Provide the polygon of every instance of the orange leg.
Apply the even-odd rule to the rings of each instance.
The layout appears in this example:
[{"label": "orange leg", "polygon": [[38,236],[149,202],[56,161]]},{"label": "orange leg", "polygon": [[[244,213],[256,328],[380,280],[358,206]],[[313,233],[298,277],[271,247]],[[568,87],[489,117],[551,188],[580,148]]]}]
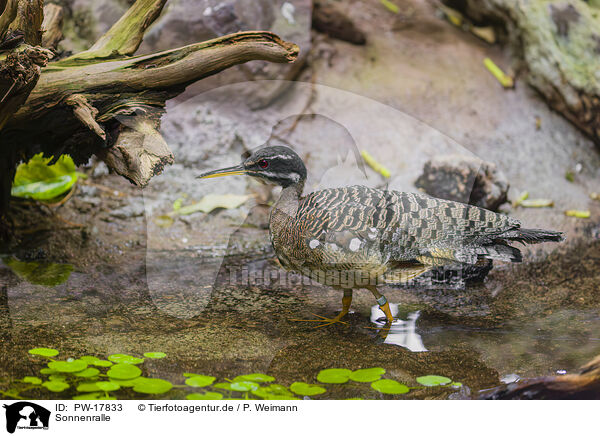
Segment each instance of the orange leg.
[{"label": "orange leg", "polygon": [[352,290],[344,290],[344,294],[342,300],[342,311],[334,318],[328,318],[312,313],[312,314],[320,319],[303,320],[305,319],[290,319],[290,321],[303,322],[317,322],[322,323],[313,328],[318,328],[338,323],[346,324],[346,322],[340,320],[349,312],[352,300]]},{"label": "orange leg", "polygon": [[376,299],[380,309],[383,311],[386,317],[386,323],[379,331],[379,335],[384,339],[386,338],[393,322],[393,317],[390,308],[389,304],[385,296],[378,292],[378,290],[374,287],[367,288],[371,291]]}]

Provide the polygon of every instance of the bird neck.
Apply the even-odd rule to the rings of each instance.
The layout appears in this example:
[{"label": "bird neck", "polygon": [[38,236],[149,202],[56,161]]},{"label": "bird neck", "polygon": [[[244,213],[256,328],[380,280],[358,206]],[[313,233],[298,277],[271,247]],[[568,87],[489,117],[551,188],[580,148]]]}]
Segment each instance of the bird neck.
[{"label": "bird neck", "polygon": [[304,186],[304,180],[301,180],[298,182],[283,188],[280,197],[276,203],[274,207],[280,211],[292,217],[295,216],[298,210],[301,196]]}]

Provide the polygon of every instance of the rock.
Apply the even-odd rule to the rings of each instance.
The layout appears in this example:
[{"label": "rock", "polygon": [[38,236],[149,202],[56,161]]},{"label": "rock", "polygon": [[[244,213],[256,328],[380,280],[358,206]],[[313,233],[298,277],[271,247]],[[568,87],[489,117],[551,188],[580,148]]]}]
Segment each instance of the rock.
[{"label": "rock", "polygon": [[435,158],[425,163],[423,172],[415,182],[415,186],[424,190],[427,194],[439,198],[471,204],[491,210],[497,211],[500,205],[507,202],[507,194],[509,185],[503,173],[493,163],[485,162],[465,155],[448,155]]},{"label": "rock", "polygon": [[366,42],[366,37],[364,32],[357,28],[353,21],[348,18],[336,3],[320,1],[314,1],[312,17],[312,28],[333,38],[349,42],[358,45],[364,45]]},{"label": "rock", "polygon": [[[292,65],[275,64],[262,61],[256,61],[234,68],[222,81],[274,80],[263,82],[262,86],[247,92],[247,98],[253,108],[265,107],[286,90],[303,66],[311,47],[310,33],[312,2],[308,0],[257,0],[253,1],[241,0],[170,0],[162,15],[146,34],[138,53],[148,53],[189,44],[201,40],[207,40],[230,33],[251,30],[269,30],[279,35],[282,39],[296,43],[300,48],[299,58]],[[192,89],[187,93],[199,92]]]},{"label": "rock", "polygon": [[144,202],[141,198],[137,199],[133,197],[129,198],[130,203],[127,205],[118,209],[113,210],[108,214],[112,217],[121,219],[125,219],[143,216],[145,212]]}]

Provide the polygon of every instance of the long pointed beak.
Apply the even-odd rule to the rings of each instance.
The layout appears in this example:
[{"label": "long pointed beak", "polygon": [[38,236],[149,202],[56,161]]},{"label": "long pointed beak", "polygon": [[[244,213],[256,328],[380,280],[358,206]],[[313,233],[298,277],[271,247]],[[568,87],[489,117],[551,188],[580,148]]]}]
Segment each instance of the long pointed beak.
[{"label": "long pointed beak", "polygon": [[205,178],[211,178],[227,176],[232,175],[241,175],[246,174],[246,171],[242,165],[239,165],[226,168],[210,171],[196,177],[201,179]]}]

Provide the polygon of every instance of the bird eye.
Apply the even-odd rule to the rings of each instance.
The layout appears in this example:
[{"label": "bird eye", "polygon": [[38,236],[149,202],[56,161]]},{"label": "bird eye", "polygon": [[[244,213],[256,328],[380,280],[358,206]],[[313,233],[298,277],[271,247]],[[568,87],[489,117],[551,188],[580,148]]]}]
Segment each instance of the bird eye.
[{"label": "bird eye", "polygon": [[263,169],[266,169],[268,166],[269,165],[267,161],[263,159],[258,162],[259,167]]}]

